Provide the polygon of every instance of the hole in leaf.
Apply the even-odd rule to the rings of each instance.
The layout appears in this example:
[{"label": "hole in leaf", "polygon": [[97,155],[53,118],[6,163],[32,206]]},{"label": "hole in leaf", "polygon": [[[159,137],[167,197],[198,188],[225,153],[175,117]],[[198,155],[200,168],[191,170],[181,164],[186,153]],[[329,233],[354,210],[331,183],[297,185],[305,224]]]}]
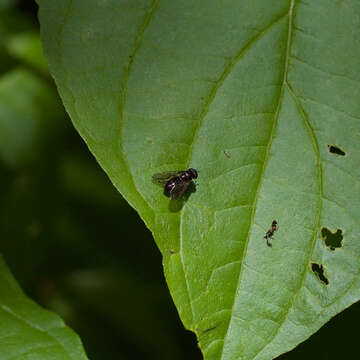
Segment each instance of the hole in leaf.
[{"label": "hole in leaf", "polygon": [[335,251],[336,248],[341,248],[342,246],[342,242],[343,238],[342,231],[341,229],[337,229],[336,233],[332,233],[329,229],[325,228],[322,228],[321,231],[322,237],[324,241],[326,246],[330,248],[330,250]]},{"label": "hole in leaf", "polygon": [[311,269],[321,282],[322,282],[326,285],[330,284],[324,272],[324,268],[323,264],[311,263]]},{"label": "hole in leaf", "polygon": [[331,153],[343,156],[346,154],[342,149],[335,145],[327,145],[330,153]]}]

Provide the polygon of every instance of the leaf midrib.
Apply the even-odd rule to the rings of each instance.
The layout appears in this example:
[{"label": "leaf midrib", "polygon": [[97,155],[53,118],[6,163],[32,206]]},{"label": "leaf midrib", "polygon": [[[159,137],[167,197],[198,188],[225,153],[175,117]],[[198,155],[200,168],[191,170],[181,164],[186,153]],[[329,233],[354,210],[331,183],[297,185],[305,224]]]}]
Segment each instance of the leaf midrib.
[{"label": "leaf midrib", "polygon": [[[265,27],[265,28],[252,38],[248,42],[245,46],[241,48],[233,58],[229,61],[221,75],[211,90],[208,98],[199,117],[198,124],[194,131],[193,139],[190,146],[185,168],[190,168],[194,149],[201,127],[206,116],[210,109],[212,103],[216,97],[218,91],[223,85],[225,81],[239,61],[240,61],[251,48],[258,41],[271,29],[279,22],[288,15],[288,10],[286,13],[282,14]],[[191,315],[191,319],[190,329],[194,331],[193,326],[194,312],[192,306],[192,298],[189,283],[186,275],[182,249],[183,239],[182,233],[183,223],[183,217],[186,203],[181,210],[180,214],[179,233],[180,244],[179,247],[180,258],[183,272],[188,293],[188,298],[190,306]]]},{"label": "leaf midrib", "polygon": [[295,103],[308,131],[313,144],[314,149],[317,159],[317,163],[319,178],[319,196],[318,203],[319,201],[318,209],[316,215],[316,219],[314,228],[313,233],[311,245],[305,264],[304,270],[301,276],[301,281],[299,286],[292,299],[291,300],[290,304],[287,308],[287,310],[282,319],[279,326],[271,338],[256,354],[253,359],[269,345],[275,338],[279,333],[281,329],[285,323],[297,299],[304,284],[309,263],[311,259],[314,250],[317,234],[317,230],[320,226],[321,212],[322,208],[321,204],[323,191],[322,187],[323,182],[322,169],[318,144],[315,135],[314,131],[311,126],[308,119],[302,106],[299,102],[297,98],[290,85],[286,82],[286,86],[289,92]]},{"label": "leaf midrib", "polygon": [[[243,265],[246,255],[252,227],[253,226],[256,209],[257,201],[258,203],[259,193],[263,183],[263,175],[266,170],[269,159],[270,154],[270,150],[273,142],[275,130],[277,126],[277,123],[284,94],[284,88],[287,80],[287,76],[291,41],[292,16],[294,7],[294,0],[290,0],[289,10],[287,14],[289,18],[288,23],[288,33],[286,50],[286,54],[284,64],[284,71],[283,80],[280,91],[276,110],[274,116],[271,132],[266,150],[264,161],[254,199],[248,233],[245,244],[242,256],[237,286],[235,291],[233,304],[231,312],[230,317],[228,328],[224,338],[222,351],[221,360],[224,358],[224,350],[229,333],[231,325],[231,321],[233,314],[235,306],[236,300],[236,295],[240,286],[242,278],[243,270],[244,266]],[[253,358],[255,358],[257,355],[263,348],[262,347],[256,354]],[[264,347],[268,345],[266,344]]]},{"label": "leaf midrib", "polygon": [[292,24],[292,18],[294,7],[294,0],[290,0],[289,10],[286,14],[289,18],[288,33],[286,49],[286,54],[284,64],[284,71],[283,80],[280,91],[277,106],[275,113],[271,131],[268,144],[266,150],[264,161],[259,180],[253,203],[249,227],[248,232],[243,251],[239,273],[237,286],[234,295],[233,305],[231,311],[228,327],[223,341],[223,345],[221,357],[221,360],[223,360],[225,354],[224,350],[226,343],[226,341],[229,336],[229,332],[231,325],[231,321],[233,314],[236,302],[236,295],[240,286],[242,278],[244,266],[244,260],[246,256],[252,228],[256,211],[256,206],[258,201],[259,195],[263,182],[263,177],[266,170],[270,155],[270,150],[274,139],[274,135],[277,127],[277,123],[280,111],[282,101],[284,94],[284,88],[287,81],[287,77],[289,60],[291,42]]},{"label": "leaf midrib", "polygon": [[[284,80],[284,86],[286,86],[290,95],[293,99],[308,132],[313,145],[314,152],[316,156],[316,165],[318,169],[318,207],[316,217],[309,254],[305,263],[304,271],[301,276],[301,282],[290,303],[285,314],[282,319],[278,328],[271,338],[253,357],[254,360],[276,337],[285,323],[300,293],[300,290],[303,288],[306,277],[309,262],[310,262],[314,249],[321,218],[323,191],[323,176],[322,169],[319,146],[315,133],[310,123],[307,115],[304,109],[288,81],[287,80],[287,71]],[[289,62],[292,30],[292,20],[295,4],[295,0],[291,0],[291,6],[289,14],[289,22],[288,49],[287,62]]]}]

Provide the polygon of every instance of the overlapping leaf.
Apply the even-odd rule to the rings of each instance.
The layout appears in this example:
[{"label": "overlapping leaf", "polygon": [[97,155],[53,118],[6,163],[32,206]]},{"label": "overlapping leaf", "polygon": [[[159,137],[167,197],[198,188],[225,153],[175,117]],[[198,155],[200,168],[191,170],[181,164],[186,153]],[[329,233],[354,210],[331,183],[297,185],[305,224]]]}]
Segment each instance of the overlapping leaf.
[{"label": "overlapping leaf", "polygon": [[[360,6],[357,1],[244,1],[124,1],[108,0],[46,1],[38,0],[45,51],[65,105],[75,125],[102,166],[124,197],[135,207],[151,230],[163,255],[165,272],[171,292],[185,326],[196,332],[205,358],[210,360],[255,359],[270,359],[292,348],[312,334],[334,315],[359,299],[359,221],[360,87],[359,83],[360,53],[359,31]],[[200,171],[196,192],[191,194],[184,204],[172,204],[151,182],[152,174],[159,171],[185,169],[191,166]],[[321,236],[321,228],[333,233],[339,229],[343,237],[340,248],[329,247]],[[263,237],[274,219],[280,223],[271,247],[267,247]]]}]

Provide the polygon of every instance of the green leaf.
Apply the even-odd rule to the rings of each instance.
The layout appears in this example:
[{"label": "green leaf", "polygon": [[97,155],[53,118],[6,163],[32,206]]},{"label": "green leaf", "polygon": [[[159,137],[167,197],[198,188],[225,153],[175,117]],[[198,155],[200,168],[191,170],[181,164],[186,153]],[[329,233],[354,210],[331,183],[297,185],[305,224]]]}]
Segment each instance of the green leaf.
[{"label": "green leaf", "polygon": [[63,321],[55,314],[43,309],[25,296],[12,276],[2,258],[0,256],[0,324],[1,322],[0,335],[1,339],[0,346],[0,359],[10,359],[73,360],[87,359],[79,339],[75,333],[65,325]]},{"label": "green leaf", "polygon": [[35,69],[47,75],[48,73],[48,68],[47,63],[44,57],[39,36],[39,34],[34,32],[27,32],[9,36],[6,42],[6,46],[9,52],[12,56],[29,65]]},{"label": "green leaf", "polygon": [[[235,0],[219,1],[71,1],[39,0],[43,43],[50,67],[65,105],[76,127],[99,162],[120,192],[137,211],[151,230],[162,253],[166,279],[184,325],[196,333],[205,358],[209,360],[256,359],[271,359],[291,349],[315,332],[332,317],[359,299],[360,293],[359,197],[360,113],[360,44],[358,34],[360,27],[360,3],[355,0],[342,1],[320,0],[314,2],[257,0],[249,2]],[[196,191],[183,203],[170,204],[160,188],[151,183],[151,176],[159,171],[185,169],[191,166],[200,171]],[[342,248],[331,249],[321,237],[323,227],[334,233],[339,229],[343,232]],[[280,226],[272,239],[273,248],[266,246],[264,236],[275,218]],[[344,151],[344,156],[331,152],[334,147]]]}]

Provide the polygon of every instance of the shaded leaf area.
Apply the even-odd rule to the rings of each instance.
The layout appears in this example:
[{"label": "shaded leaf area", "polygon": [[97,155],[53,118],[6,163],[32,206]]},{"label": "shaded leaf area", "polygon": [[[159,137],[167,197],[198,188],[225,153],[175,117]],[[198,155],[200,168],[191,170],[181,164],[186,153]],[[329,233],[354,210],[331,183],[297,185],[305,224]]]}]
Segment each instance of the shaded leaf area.
[{"label": "shaded leaf area", "polygon": [[[312,3],[296,1],[227,1],[223,2],[99,1],[39,1],[43,40],[50,67],[65,105],[76,127],[112,181],[150,228],[161,251],[168,285],[185,326],[195,332],[206,359],[271,359],[291,349],[315,332],[332,317],[359,299],[359,181],[359,84],[360,46],[357,35],[360,7],[357,1],[337,2],[323,0]],[[168,170],[186,169],[190,166],[200,170],[197,189],[180,207],[173,209],[160,190],[151,184],[152,173]],[[344,232],[343,248],[334,252],[327,248],[321,237],[321,227],[338,228]],[[279,225],[271,248],[266,246],[264,235],[275,218]],[[311,269],[311,263],[322,264],[329,283],[325,285]],[[335,144],[347,154],[342,157],[329,151],[328,144]]]},{"label": "shaded leaf area", "polygon": [[9,271],[2,258],[0,258],[0,316],[1,328],[0,357],[6,359],[34,358],[49,359],[86,359],[80,340],[73,331],[69,329],[57,315],[43,309],[30,300],[24,295]]}]

